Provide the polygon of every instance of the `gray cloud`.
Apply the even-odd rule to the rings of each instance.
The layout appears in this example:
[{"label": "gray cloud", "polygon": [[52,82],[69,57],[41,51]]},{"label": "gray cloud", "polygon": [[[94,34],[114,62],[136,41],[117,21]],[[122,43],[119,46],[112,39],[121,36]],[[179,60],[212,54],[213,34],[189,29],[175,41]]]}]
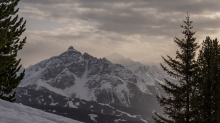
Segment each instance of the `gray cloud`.
[{"label": "gray cloud", "polygon": [[[105,31],[95,31],[94,27],[86,27],[88,26],[82,27],[71,26],[67,27],[49,31],[27,31],[23,34],[29,38],[23,49],[19,53],[17,57],[22,58],[22,62],[25,67],[29,66],[30,64],[34,64],[43,60],[59,54],[67,50],[68,46],[74,46],[75,49],[83,53],[86,52],[98,58],[106,56],[114,52],[117,52],[127,57],[138,60],[150,60],[154,59],[155,62],[159,62],[160,55],[171,51],[173,48],[171,44],[166,42],[162,43],[163,42],[158,43],[140,42],[143,40],[152,40],[151,38],[147,38],[140,35],[133,35],[129,36]],[[153,50],[158,50],[154,53],[148,53]],[[159,40],[161,37],[152,39]],[[154,57],[157,56],[157,58]]]},{"label": "gray cloud", "polygon": [[[195,15],[206,14],[220,11],[219,5],[219,1],[211,0],[187,0],[183,1],[169,0],[130,0],[110,0],[81,0],[79,1],[73,0],[24,0],[21,2],[28,5],[26,6],[32,7],[38,10],[38,11],[33,12],[32,16],[35,16],[37,18],[42,18],[55,20],[72,21],[82,21],[93,22],[98,24],[97,28],[101,30],[114,32],[128,35],[135,34],[142,34],[152,36],[152,35],[159,36],[163,35],[166,36],[171,36],[179,34],[179,27],[181,20],[183,20],[187,10],[194,16]],[[204,18],[197,18],[197,24],[196,24],[198,31],[205,32],[207,31],[203,28],[219,28],[220,23],[219,18],[215,18],[211,19],[202,17]],[[36,14],[40,14],[40,10],[43,13],[40,16]],[[26,16],[32,17],[31,14]]]},{"label": "gray cloud", "polygon": [[[114,52],[117,52],[127,57],[130,57],[137,60],[143,60],[145,59],[159,62],[161,59],[160,55],[170,54],[174,55],[175,51],[175,47],[173,44],[173,37],[184,37],[181,33],[182,29],[180,27],[185,19],[186,13],[188,10],[194,23],[193,24],[194,28],[193,30],[197,32],[195,35],[200,42],[208,35],[214,36],[213,38],[218,37],[220,25],[220,7],[219,9],[220,1],[218,0],[173,0],[21,0],[20,4],[24,5],[23,6],[19,13],[22,17],[29,19],[31,24],[33,19],[37,19],[42,21],[42,24],[45,19],[47,22],[55,22],[52,24],[63,24],[61,27],[57,26],[57,29],[50,27],[51,30],[47,31],[43,30],[47,24],[43,24],[44,27],[40,28],[36,27],[41,25],[34,21],[31,29],[26,34],[29,40],[24,49],[19,55],[23,57],[30,56],[30,54],[41,54],[43,55],[41,59],[57,54],[58,52],[62,52],[66,50],[68,46],[72,45],[82,52],[88,52],[98,57],[102,57]],[[34,26],[41,30],[33,31]],[[42,53],[47,51],[49,48],[52,53]],[[39,61],[36,56],[35,61]],[[60,49],[55,51],[54,49]]]}]

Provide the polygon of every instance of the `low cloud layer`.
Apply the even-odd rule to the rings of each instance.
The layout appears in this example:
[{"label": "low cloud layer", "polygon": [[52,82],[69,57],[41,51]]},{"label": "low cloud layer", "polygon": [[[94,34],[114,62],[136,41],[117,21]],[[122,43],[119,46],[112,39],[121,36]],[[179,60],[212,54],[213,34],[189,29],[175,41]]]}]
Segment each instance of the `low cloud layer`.
[{"label": "low cloud layer", "polygon": [[[161,55],[174,55],[176,48],[173,42],[174,37],[182,37],[180,25],[182,25],[186,15],[187,11],[189,11],[191,18],[194,22],[193,24],[194,28],[193,30],[197,32],[195,35],[200,42],[204,40],[205,36],[210,35],[214,38],[218,37],[220,25],[220,1],[218,0],[187,0],[183,1],[169,0],[79,0],[22,0],[19,4],[21,7],[19,15],[27,19],[28,23],[32,23],[34,24],[27,26],[32,28],[30,31],[27,27],[27,32],[24,33],[28,38],[26,45],[19,55],[22,59],[22,63],[26,66],[33,64],[51,56],[61,53],[66,50],[68,46],[73,45],[78,50],[82,52],[87,52],[94,56],[101,57],[106,56],[114,52],[117,52],[136,61],[161,62]],[[55,29],[47,29],[44,23],[45,20],[57,24]],[[29,59],[30,54],[35,54],[35,59]],[[32,20],[39,20],[39,23],[31,21]],[[44,25],[42,28],[37,28],[42,25]]]}]

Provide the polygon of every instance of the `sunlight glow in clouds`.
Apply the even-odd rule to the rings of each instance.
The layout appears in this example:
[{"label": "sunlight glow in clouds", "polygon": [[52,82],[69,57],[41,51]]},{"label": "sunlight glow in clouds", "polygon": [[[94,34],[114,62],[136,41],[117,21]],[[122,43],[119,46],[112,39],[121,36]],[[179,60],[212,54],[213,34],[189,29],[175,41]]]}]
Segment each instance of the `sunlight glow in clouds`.
[{"label": "sunlight glow in clouds", "polygon": [[186,12],[189,11],[196,35],[197,41],[201,43],[208,34],[212,38],[219,38],[220,18],[220,0],[187,0],[183,1],[169,0],[110,0],[79,0],[81,1],[73,0],[21,0],[18,7],[20,7],[19,16],[27,20],[26,32],[22,36],[27,36],[27,42],[17,56],[22,59],[22,63],[25,68],[40,61],[62,53],[67,50],[69,46],[73,46],[77,50],[83,53],[86,52],[98,58],[107,56],[112,53],[116,52],[135,61],[160,62],[162,61],[161,56],[169,55],[174,56],[177,48],[173,42],[174,37],[183,38],[180,27],[185,19]]}]

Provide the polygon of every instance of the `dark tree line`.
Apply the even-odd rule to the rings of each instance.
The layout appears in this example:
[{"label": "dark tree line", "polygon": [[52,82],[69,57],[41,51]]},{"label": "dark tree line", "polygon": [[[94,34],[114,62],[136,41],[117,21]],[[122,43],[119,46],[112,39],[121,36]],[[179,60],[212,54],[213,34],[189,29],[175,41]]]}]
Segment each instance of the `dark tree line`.
[{"label": "dark tree line", "polygon": [[25,31],[25,26],[26,22],[27,21],[23,22],[23,18],[19,18],[17,14],[17,13],[19,9],[15,9],[15,8],[20,0],[0,0],[0,99],[6,100],[11,102],[15,101],[15,92],[13,92],[13,89],[16,88],[24,76],[24,70],[18,77],[16,73],[17,72],[18,72],[21,66],[22,65],[19,65],[21,59],[17,60],[16,59],[18,51],[19,50],[21,50],[23,46],[26,41],[26,37],[22,40],[19,38],[24,31]]},{"label": "dark tree line", "polygon": [[170,56],[162,57],[166,65],[161,64],[161,66],[165,72],[166,72],[172,77],[176,78],[179,84],[175,84],[165,79],[166,83],[165,85],[161,85],[163,89],[167,94],[167,97],[161,96],[162,97],[156,96],[160,104],[164,109],[164,114],[160,115],[156,113],[156,117],[152,117],[156,123],[220,123],[220,46],[217,39],[212,40],[207,36],[203,43],[197,59],[196,58],[196,51],[199,47],[194,36],[195,32],[191,31],[193,27],[189,16],[187,12],[186,20],[182,22],[186,25],[180,27],[184,29],[182,32],[186,38],[183,39],[175,38],[174,43],[181,49],[176,51],[176,58],[171,58]]},{"label": "dark tree line", "polygon": [[210,37],[206,37],[202,44],[202,48],[200,51],[197,61],[198,67],[197,67],[193,81],[193,85],[194,87],[192,95],[192,100],[191,105],[192,103],[194,117],[196,117],[195,122],[204,123],[219,123],[220,121],[220,47],[218,43],[217,39],[211,40]]}]

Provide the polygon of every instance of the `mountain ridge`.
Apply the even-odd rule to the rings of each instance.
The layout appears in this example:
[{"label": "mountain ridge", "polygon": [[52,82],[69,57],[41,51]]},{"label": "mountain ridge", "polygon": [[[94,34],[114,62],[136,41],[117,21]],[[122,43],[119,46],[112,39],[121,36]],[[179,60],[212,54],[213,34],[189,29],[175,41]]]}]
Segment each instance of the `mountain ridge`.
[{"label": "mountain ridge", "polygon": [[[29,106],[38,108],[42,110],[57,114],[51,110],[46,110],[48,109],[45,104],[56,110],[59,115],[64,116],[68,115],[63,115],[63,110],[66,110],[68,104],[72,108],[80,108],[80,110],[74,110],[77,112],[81,110],[88,110],[87,113],[95,111],[97,113],[105,113],[100,109],[93,109],[89,107],[86,108],[83,103],[73,102],[73,100],[83,100],[90,104],[99,105],[101,104],[115,107],[111,109],[110,116],[114,112],[120,111],[121,108],[126,110],[122,111],[123,117],[133,123],[133,120],[142,122],[152,122],[152,116],[155,111],[162,113],[162,109],[158,103],[156,96],[165,95],[159,84],[164,84],[164,78],[173,81],[175,81],[155,66],[144,65],[140,62],[136,62],[119,54],[115,61],[108,57],[102,58],[97,58],[92,56],[87,53],[82,53],[70,46],[66,51],[57,56],[55,56],[28,67],[25,72],[25,76],[17,88],[16,98],[19,99],[15,102],[24,104],[28,102]],[[77,120],[77,117],[71,117],[71,114],[68,114],[69,117]],[[134,116],[130,115],[131,111],[135,111]],[[100,119],[102,117],[106,117],[107,115],[99,115]],[[142,110],[146,113],[139,113],[137,112]],[[70,102],[65,99],[72,100],[72,102]],[[55,107],[57,106],[62,106],[59,108]],[[88,114],[82,114],[87,116]]]},{"label": "mountain ridge", "polygon": [[141,79],[132,73],[132,71],[127,69],[123,66],[119,64],[113,64],[105,58],[99,59],[90,55],[87,53],[82,54],[76,50],[72,47],[69,47],[67,51],[58,56],[51,57],[50,59],[44,60],[26,69],[26,74],[24,78],[21,82],[18,87],[24,87],[31,88],[37,90],[43,87],[58,94],[68,97],[81,98],[90,101],[94,101],[104,103],[108,103],[134,107],[141,108],[148,99],[146,97],[155,95],[155,93],[160,94],[160,93],[155,86],[152,86],[146,83]]}]

